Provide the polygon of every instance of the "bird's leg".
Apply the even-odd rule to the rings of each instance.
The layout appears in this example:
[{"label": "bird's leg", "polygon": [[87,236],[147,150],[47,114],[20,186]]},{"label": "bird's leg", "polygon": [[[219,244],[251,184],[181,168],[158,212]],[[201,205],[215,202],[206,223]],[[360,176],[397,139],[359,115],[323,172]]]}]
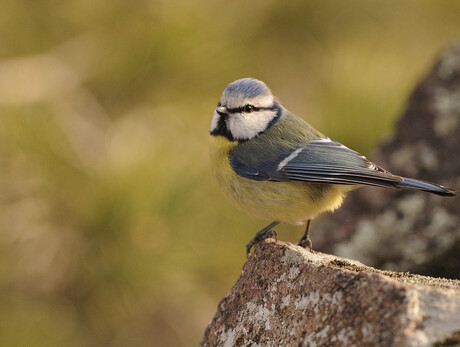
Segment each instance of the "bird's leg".
[{"label": "bird's leg", "polygon": [[311,220],[308,220],[306,224],[305,232],[298,244],[300,246],[309,250],[310,252],[312,249],[312,242],[309,237],[309,232]]},{"label": "bird's leg", "polygon": [[253,246],[259,242],[267,238],[274,237],[276,240],[277,236],[276,231],[270,230],[274,227],[280,223],[281,222],[275,221],[270,224],[257,232],[255,235],[246,246],[246,256],[249,257],[250,251]]}]

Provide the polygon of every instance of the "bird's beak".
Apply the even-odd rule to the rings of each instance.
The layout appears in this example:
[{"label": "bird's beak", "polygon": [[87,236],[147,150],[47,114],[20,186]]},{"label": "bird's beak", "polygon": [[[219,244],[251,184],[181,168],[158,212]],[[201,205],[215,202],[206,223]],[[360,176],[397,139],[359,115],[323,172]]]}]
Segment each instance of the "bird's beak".
[{"label": "bird's beak", "polygon": [[221,116],[228,116],[228,112],[226,107],[222,106],[218,106],[217,108],[216,106],[216,112]]}]

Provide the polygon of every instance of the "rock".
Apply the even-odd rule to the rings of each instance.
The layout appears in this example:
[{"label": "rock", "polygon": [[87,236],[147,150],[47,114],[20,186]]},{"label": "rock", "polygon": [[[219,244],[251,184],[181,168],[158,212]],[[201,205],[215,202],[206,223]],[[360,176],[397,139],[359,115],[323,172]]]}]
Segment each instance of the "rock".
[{"label": "rock", "polygon": [[208,325],[201,346],[277,346],[281,345],[328,346],[357,345],[362,346],[409,346],[452,345],[460,342],[460,281],[431,278],[412,274],[376,270],[354,261],[315,252],[311,253],[298,246],[269,239],[256,245],[255,251],[243,268],[241,276],[225,298],[219,304],[217,313]]},{"label": "rock", "polygon": [[[444,198],[421,192],[401,191],[366,187],[349,194],[343,206],[332,215],[325,215],[313,228],[312,238],[314,249],[360,260],[374,267],[412,272],[439,277],[460,278],[460,208],[460,198]],[[394,173],[409,177],[436,182],[460,190],[460,39],[446,50],[440,57],[426,77],[420,82],[410,97],[406,111],[397,123],[393,138],[381,145],[372,161]]]}]

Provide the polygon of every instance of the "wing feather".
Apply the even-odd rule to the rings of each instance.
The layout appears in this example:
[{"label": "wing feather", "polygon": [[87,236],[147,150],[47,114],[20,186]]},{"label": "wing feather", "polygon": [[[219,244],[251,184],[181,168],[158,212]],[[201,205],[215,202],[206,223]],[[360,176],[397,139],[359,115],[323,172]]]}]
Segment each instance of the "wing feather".
[{"label": "wing feather", "polygon": [[283,150],[276,161],[262,162],[257,165],[249,165],[239,158],[231,155],[230,160],[232,167],[237,174],[253,180],[262,180],[285,181],[289,180],[322,183],[352,185],[368,185],[384,187],[394,187],[396,183],[401,182],[404,178],[392,174],[374,164],[357,152],[352,150],[337,142],[327,138],[311,140],[307,145]]},{"label": "wing feather", "polygon": [[314,140],[307,144],[299,154],[285,165],[283,169],[287,177],[292,180],[296,180],[323,183],[345,184],[354,185],[358,184],[378,186],[394,186],[394,183],[402,180],[402,177],[392,174],[376,165],[357,152],[335,141],[328,139]]}]

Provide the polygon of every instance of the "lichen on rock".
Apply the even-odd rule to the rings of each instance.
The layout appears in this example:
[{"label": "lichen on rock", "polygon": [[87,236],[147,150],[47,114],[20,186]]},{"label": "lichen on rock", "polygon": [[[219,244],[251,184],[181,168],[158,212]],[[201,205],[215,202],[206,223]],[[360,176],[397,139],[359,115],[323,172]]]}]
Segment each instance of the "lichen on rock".
[{"label": "lichen on rock", "polygon": [[460,328],[460,281],[437,279],[403,273],[387,272],[367,267],[355,261],[318,253],[311,253],[300,247],[268,239],[256,246],[254,254],[244,266],[242,274],[232,289],[219,305],[217,313],[207,327],[201,346],[263,346],[296,345],[310,346],[317,345],[339,346],[348,345],[383,345],[414,346],[427,345],[449,337]]}]

